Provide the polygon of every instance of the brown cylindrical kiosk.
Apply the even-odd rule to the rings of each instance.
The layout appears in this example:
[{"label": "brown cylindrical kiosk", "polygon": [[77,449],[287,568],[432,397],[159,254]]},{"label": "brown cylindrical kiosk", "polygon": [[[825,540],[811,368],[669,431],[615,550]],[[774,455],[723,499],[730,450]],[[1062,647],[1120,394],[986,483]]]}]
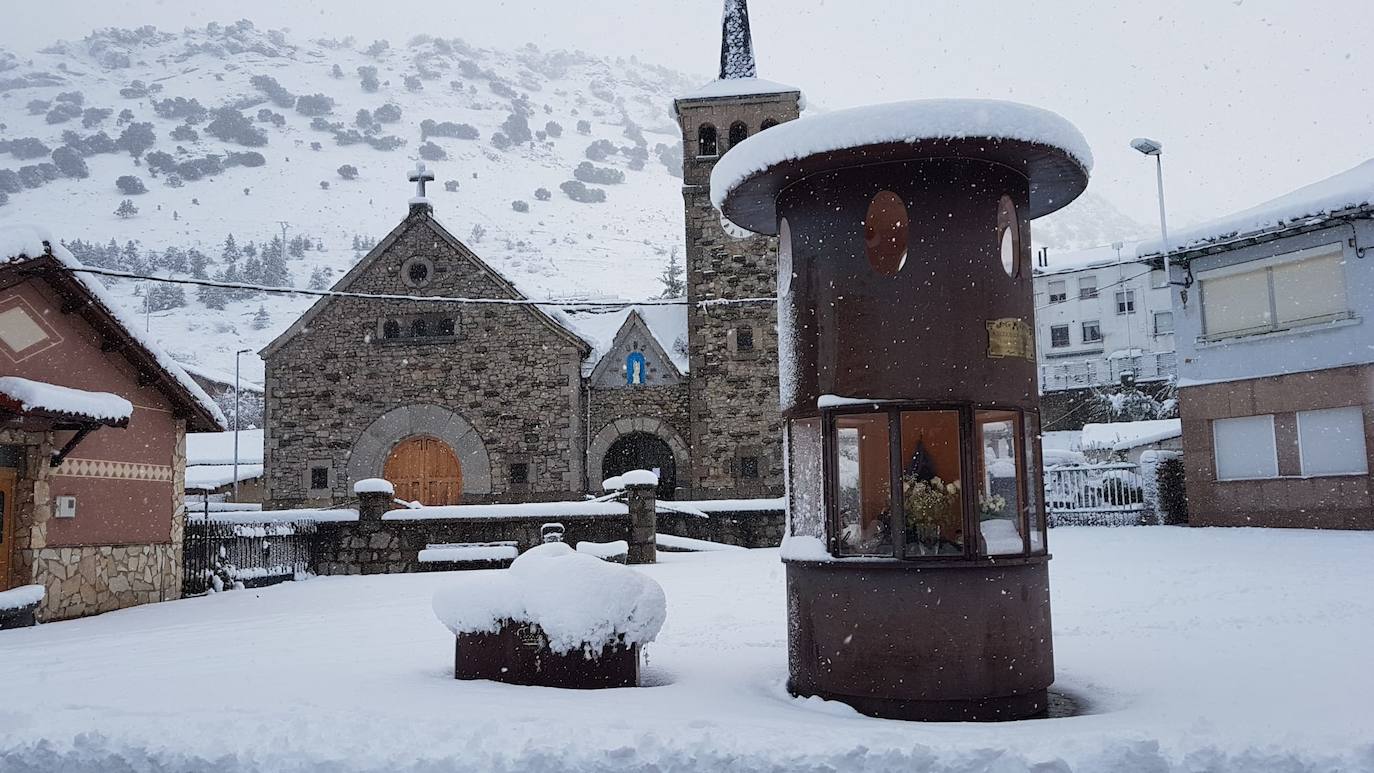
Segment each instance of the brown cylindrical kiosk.
[{"label": "brown cylindrical kiosk", "polygon": [[1092,157],[1080,133],[1056,114],[1008,102],[941,99],[844,110],[779,125],[741,142],[719,161],[712,176],[712,197],[725,216],[743,228],[780,237],[778,276],[781,401],[786,427],[790,527],[783,551],[787,574],[791,692],[846,702],[866,715],[937,721],[1018,719],[1044,713],[1053,672],[1045,522],[1043,514],[1029,221],[1069,204],[1085,188]]}]

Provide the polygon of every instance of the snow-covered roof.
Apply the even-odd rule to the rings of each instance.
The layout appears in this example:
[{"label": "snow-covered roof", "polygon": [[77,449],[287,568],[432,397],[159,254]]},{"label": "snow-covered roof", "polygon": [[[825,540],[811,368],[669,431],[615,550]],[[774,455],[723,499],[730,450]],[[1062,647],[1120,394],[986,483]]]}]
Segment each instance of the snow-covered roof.
[{"label": "snow-covered roof", "polygon": [[[187,465],[232,465],[234,461],[234,432],[196,433],[188,433],[186,437]],[[264,429],[245,429],[238,432],[238,461],[240,465],[247,463],[263,464],[264,458]]]},{"label": "snow-covered roof", "polygon": [[730,149],[716,164],[711,175],[711,202],[723,210],[728,196],[747,179],[778,164],[837,151],[891,143],[915,143],[926,140],[980,139],[1017,140],[1060,150],[1078,163],[1086,176],[1093,164],[1092,152],[1082,134],[1068,121],[1052,111],[1003,100],[935,99],[871,105],[804,117],[756,134]]},{"label": "snow-covered roof", "polygon": [[1119,263],[1131,263],[1138,262],[1137,253],[1138,242],[1125,242],[1119,251],[1111,245],[1101,245],[1078,250],[1059,252],[1050,251],[1046,255],[1048,266],[1036,266],[1034,270],[1035,275],[1042,276],[1067,273],[1111,266]]},{"label": "snow-covered roof", "polygon": [[[1323,218],[1342,210],[1374,204],[1374,159],[1369,159],[1353,168],[1248,209],[1170,234],[1169,250],[1181,250],[1234,237],[1279,229]],[[1141,244],[1141,255],[1159,254],[1165,246],[1160,239]]]},{"label": "snow-covered roof", "polygon": [[[124,332],[148,354],[205,413],[222,427],[226,422],[224,415],[217,405],[190,375],[136,324],[127,317],[102,283],[91,274],[72,270],[69,274],[100,306],[105,315],[117,322]],[[7,224],[0,227],[0,266],[38,258],[48,255],[66,268],[85,268],[46,228],[29,225]]]},{"label": "snow-covered roof", "polygon": [[754,77],[752,78],[731,78],[714,80],[678,97],[679,100],[688,100],[780,94],[794,92],[801,93],[798,87]]},{"label": "snow-covered roof", "polygon": [[[235,479],[235,467],[231,464],[207,464],[203,465],[187,465],[185,473],[185,489],[199,491],[212,490],[233,483]],[[260,461],[256,463],[240,463],[237,468],[237,479],[240,483],[262,477],[264,465]]]},{"label": "snow-covered roof", "polygon": [[42,411],[84,417],[104,421],[120,421],[130,419],[134,407],[127,399],[111,393],[87,391],[14,376],[2,376],[0,380],[0,396],[8,397],[19,404],[21,411]]},{"label": "snow-covered roof", "polygon": [[[178,360],[178,364],[191,376],[207,381],[232,387],[235,382],[234,374],[224,371]],[[264,385],[247,380],[240,376],[238,380],[239,388],[245,392],[264,393]]]},{"label": "snow-covered roof", "polygon": [[1181,420],[1176,418],[1128,422],[1106,423],[1091,423],[1084,426],[1081,432],[1079,443],[1081,449],[1108,449],[1118,451],[1123,451],[1182,436]]},{"label": "snow-covered roof", "polygon": [[660,346],[680,373],[685,374],[689,371],[689,357],[677,345],[679,341],[686,342],[688,334],[687,309],[686,305],[635,305],[610,311],[567,309],[564,315],[566,322],[580,337],[591,345],[593,352],[584,360],[583,373],[588,376],[596,365],[613,347],[616,335],[632,312],[637,312]]}]

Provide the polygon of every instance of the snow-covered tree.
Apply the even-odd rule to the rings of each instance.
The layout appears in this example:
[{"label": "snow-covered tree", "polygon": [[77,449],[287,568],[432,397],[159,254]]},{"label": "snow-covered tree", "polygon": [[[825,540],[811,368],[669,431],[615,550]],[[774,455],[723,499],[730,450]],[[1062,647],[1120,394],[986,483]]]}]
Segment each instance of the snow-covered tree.
[{"label": "snow-covered tree", "polygon": [[675,245],[670,253],[668,264],[658,278],[663,290],[660,297],[665,298],[677,298],[684,297],[686,293],[683,267],[678,255],[678,249]]},{"label": "snow-covered tree", "polygon": [[139,210],[130,199],[123,199],[114,213],[122,219],[132,218],[138,214]]}]

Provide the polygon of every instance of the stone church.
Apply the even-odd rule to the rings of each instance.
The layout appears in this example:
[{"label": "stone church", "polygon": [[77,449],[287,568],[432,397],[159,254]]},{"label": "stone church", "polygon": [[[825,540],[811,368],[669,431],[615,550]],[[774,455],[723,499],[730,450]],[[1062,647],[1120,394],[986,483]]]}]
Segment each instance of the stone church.
[{"label": "stone church", "polygon": [[[798,116],[802,104],[799,90],[756,78],[745,0],[726,0],[719,79],[674,101],[683,140],[687,303],[591,312],[529,304],[513,285],[439,223],[423,194],[412,199],[409,214],[331,289],[341,292],[407,296],[418,301],[325,296],[261,352],[266,362],[265,455],[268,508],[331,504],[349,499],[353,481],[382,476],[396,484],[398,497],[430,505],[575,499],[600,489],[602,479],[634,468],[658,469],[662,498],[697,499],[777,497],[783,493],[775,307],[767,303],[698,306],[701,300],[772,297],[776,287],[776,239],[744,233],[725,223],[709,200],[709,176],[719,156],[749,135]],[[427,302],[425,296],[497,299],[515,303]],[[421,169],[411,176],[421,189],[430,176]]]}]

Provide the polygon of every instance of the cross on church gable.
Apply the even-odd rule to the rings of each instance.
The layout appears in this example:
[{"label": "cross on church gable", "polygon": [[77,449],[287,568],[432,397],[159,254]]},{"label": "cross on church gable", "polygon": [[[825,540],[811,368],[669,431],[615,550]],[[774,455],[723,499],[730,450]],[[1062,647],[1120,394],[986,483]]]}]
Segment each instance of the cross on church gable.
[{"label": "cross on church gable", "polygon": [[410,201],[412,207],[418,205],[426,207],[429,203],[426,194],[426,183],[435,181],[435,175],[429,171],[423,161],[419,161],[414,170],[409,173],[408,180],[417,184],[415,195]]}]

